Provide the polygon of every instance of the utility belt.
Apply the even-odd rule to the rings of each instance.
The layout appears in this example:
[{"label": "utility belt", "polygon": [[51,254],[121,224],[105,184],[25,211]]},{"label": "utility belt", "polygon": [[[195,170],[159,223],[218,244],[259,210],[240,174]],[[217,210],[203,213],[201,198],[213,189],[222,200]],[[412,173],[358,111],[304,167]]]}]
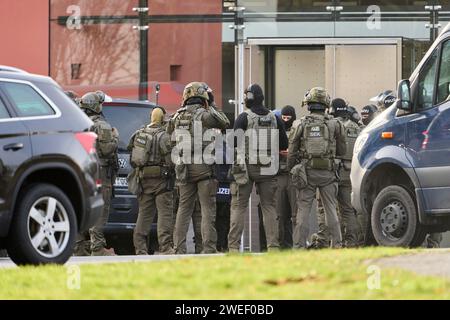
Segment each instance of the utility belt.
[{"label": "utility belt", "polygon": [[140,174],[140,178],[145,178],[143,179],[152,178],[169,178],[171,174],[170,175],[170,170],[168,167],[164,166],[147,166],[140,168],[139,172]]},{"label": "utility belt", "polygon": [[325,158],[311,158],[307,160],[306,167],[306,168],[310,169],[321,170],[326,170],[331,171],[336,169],[335,165],[335,161],[333,159]]}]

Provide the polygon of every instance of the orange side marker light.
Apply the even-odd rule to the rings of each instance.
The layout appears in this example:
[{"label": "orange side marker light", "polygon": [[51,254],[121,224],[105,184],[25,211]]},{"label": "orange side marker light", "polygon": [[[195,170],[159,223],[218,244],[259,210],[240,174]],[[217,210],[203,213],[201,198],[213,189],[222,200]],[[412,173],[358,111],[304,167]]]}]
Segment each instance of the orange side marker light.
[{"label": "orange side marker light", "polygon": [[393,132],[382,132],[381,136],[383,140],[384,139],[393,139],[394,135]]}]

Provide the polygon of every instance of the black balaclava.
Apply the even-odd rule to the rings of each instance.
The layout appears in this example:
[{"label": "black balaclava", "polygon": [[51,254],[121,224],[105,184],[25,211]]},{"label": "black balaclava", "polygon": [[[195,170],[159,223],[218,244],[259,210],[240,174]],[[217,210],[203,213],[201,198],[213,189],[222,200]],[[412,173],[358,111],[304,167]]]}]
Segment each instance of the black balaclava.
[{"label": "black balaclava", "polygon": [[283,120],[286,130],[288,130],[292,127],[293,123],[296,119],[296,114],[295,109],[294,107],[290,105],[286,105],[281,111],[281,115],[290,116],[291,116],[291,119],[289,121],[285,121]]},{"label": "black balaclava", "polygon": [[257,106],[262,106],[262,102],[264,101],[264,96],[262,88],[257,84],[251,84],[245,91],[244,101],[247,108],[251,108]]}]

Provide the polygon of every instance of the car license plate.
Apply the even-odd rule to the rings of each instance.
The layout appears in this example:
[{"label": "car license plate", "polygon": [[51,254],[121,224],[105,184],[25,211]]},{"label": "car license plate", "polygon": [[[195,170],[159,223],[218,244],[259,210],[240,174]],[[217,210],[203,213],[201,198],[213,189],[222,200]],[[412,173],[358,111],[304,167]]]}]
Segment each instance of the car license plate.
[{"label": "car license plate", "polygon": [[116,177],[115,182],[114,186],[115,185],[117,187],[128,187],[128,183],[127,178],[123,177]]}]

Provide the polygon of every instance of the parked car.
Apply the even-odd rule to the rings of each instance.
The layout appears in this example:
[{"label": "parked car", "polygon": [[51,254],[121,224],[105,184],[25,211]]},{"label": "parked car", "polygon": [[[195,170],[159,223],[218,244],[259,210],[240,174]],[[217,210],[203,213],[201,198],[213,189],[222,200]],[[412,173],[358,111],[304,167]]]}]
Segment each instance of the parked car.
[{"label": "parked car", "polygon": [[[116,253],[124,255],[130,255],[134,254],[134,249],[132,236],[138,214],[138,202],[136,196],[128,191],[127,175],[131,172],[132,168],[130,164],[130,153],[127,149],[128,143],[135,131],[149,124],[151,111],[157,106],[150,102],[121,99],[111,99],[113,100],[103,103],[103,113],[110,124],[118,129],[120,137],[119,146],[119,169],[114,186],[114,197],[111,204],[109,220],[104,230],[108,245],[114,247]],[[149,247],[153,252],[157,246],[156,229],[156,220],[149,238],[151,242]]]},{"label": "parked car", "polygon": [[17,264],[65,263],[71,256],[78,231],[84,231],[91,227],[99,217],[103,204],[98,176],[98,160],[95,149],[96,135],[88,131],[92,124],[90,120],[52,79],[13,70],[0,71],[0,248],[6,248],[11,259]]},{"label": "parked car", "polygon": [[352,204],[356,209],[367,217],[367,237],[375,240],[378,244],[388,246],[420,246],[428,232],[444,232],[450,229],[450,48],[450,25],[448,25],[433,44],[409,79],[400,81],[398,89],[398,101],[380,115],[364,130],[356,141],[351,176],[353,188],[352,193]]}]

